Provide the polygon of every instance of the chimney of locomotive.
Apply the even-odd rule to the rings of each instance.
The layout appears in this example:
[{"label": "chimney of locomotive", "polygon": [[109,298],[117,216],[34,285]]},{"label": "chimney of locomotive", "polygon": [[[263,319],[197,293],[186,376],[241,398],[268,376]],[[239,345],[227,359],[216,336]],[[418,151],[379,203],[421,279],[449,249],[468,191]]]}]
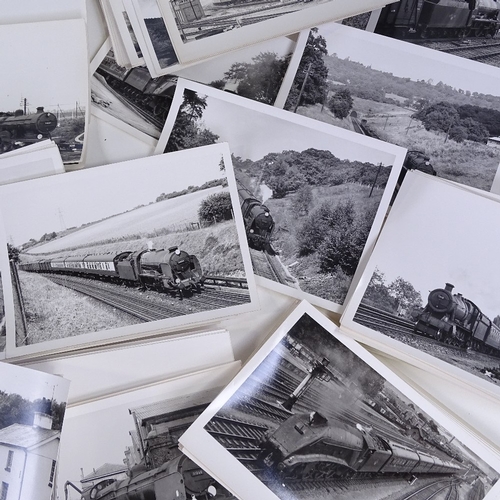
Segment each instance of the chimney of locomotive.
[{"label": "chimney of locomotive", "polygon": [[37,106],[37,113],[42,113],[44,112],[44,108],[43,106],[39,106],[38,108]]},{"label": "chimney of locomotive", "polygon": [[452,292],[452,291],[454,287],[454,285],[449,283],[446,283],[445,288],[446,291],[451,292]]}]

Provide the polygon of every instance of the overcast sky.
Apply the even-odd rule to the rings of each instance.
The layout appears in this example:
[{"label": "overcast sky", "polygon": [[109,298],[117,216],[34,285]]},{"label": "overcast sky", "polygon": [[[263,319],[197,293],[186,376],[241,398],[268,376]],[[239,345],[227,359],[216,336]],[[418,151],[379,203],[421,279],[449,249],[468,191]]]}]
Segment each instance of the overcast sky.
[{"label": "overcast sky", "polygon": [[367,272],[370,277],[375,266],[385,274],[387,285],[399,276],[408,281],[419,291],[425,305],[429,291],[438,288],[444,288],[447,282],[455,286],[453,293],[460,293],[473,302],[492,319],[500,313],[500,295],[497,290],[500,279],[500,263],[499,259],[500,237],[500,203],[488,199],[424,174],[415,174],[411,184],[405,180],[372,255]]},{"label": "overcast sky", "polygon": [[76,103],[85,108],[88,98],[88,82],[86,29],[84,19],[5,25],[0,30],[0,46],[5,48],[2,55],[2,69],[0,103],[0,112],[14,111],[21,108],[21,100],[27,98],[30,111],[35,112],[37,107],[42,106],[47,110],[55,110],[58,106],[62,109],[74,109]]},{"label": "overcast sky", "polygon": [[157,198],[160,194],[183,190],[189,186],[198,186],[208,181],[226,176],[220,170],[221,146],[217,145],[204,148],[165,155],[161,155],[68,173],[0,187],[0,204],[6,229],[7,240],[16,246],[28,241],[30,238],[39,239],[44,233],[56,231],[94,221],[129,210],[141,204],[147,204]]},{"label": "overcast sky", "polygon": [[[500,96],[500,72],[496,68],[455,56],[448,55],[431,49],[426,49],[410,43],[367,32],[335,23],[331,23],[319,27],[318,33],[326,39],[329,54],[335,53],[342,59],[346,58],[370,66],[374,69],[388,72],[400,77],[408,77],[414,80],[431,80],[435,85],[440,81],[456,88]],[[329,76],[334,79],[334,74]]]},{"label": "overcast sky", "polygon": [[[207,98],[207,105],[202,118],[204,125],[213,132],[219,135],[219,141],[228,142],[232,153],[245,159],[257,160],[269,153],[290,150],[300,151],[310,148],[330,150],[337,158],[370,162],[374,164],[393,165],[395,155],[387,152],[385,143],[373,141],[369,147],[360,143],[364,137],[354,133],[349,134],[352,140],[347,140],[344,131],[336,132],[341,129],[310,120],[310,126],[293,123],[287,120],[292,114],[263,104],[255,103],[248,99],[241,100],[241,106],[222,99],[233,97],[221,92],[205,90],[213,94]],[[328,129],[329,133],[322,131]]]},{"label": "overcast sky", "polygon": [[66,402],[69,385],[69,381],[53,375],[43,373],[39,371],[0,362],[0,391],[17,394],[28,400],[33,401],[44,397],[48,399],[54,398],[58,403]]}]

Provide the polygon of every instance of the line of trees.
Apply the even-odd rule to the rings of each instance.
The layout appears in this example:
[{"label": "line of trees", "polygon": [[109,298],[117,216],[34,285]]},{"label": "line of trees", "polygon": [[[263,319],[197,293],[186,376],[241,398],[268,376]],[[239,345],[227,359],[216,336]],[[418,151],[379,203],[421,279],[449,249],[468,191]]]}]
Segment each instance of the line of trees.
[{"label": "line of trees", "polygon": [[416,309],[421,309],[423,305],[421,294],[414,288],[412,284],[401,277],[398,277],[391,282],[387,284],[385,275],[376,267],[369,284],[363,297],[362,302],[393,314],[398,314],[412,320],[412,311]]},{"label": "line of trees", "polygon": [[32,425],[35,412],[40,412],[45,413],[49,412],[53,419],[52,430],[61,430],[63,421],[66,404],[48,400],[45,398],[38,399],[34,401],[27,400],[18,394],[0,391],[0,429],[7,427],[14,424]]}]

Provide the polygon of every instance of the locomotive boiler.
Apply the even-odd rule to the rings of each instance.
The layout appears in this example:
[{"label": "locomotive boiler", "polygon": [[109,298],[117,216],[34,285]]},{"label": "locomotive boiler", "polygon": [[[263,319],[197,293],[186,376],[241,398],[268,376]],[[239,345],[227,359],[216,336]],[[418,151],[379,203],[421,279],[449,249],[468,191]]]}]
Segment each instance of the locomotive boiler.
[{"label": "locomotive boiler", "polygon": [[53,113],[45,112],[43,107],[38,107],[36,113],[32,114],[24,114],[23,110],[18,110],[13,113],[0,113],[0,152],[5,152],[15,148],[18,145],[24,145],[36,142],[43,139],[51,138],[51,134],[56,128],[58,123],[57,118]]},{"label": "locomotive boiler", "polygon": [[375,32],[398,38],[441,38],[446,37],[459,38],[471,36],[480,37],[488,36],[492,37],[496,35],[500,27],[500,0],[401,0],[400,2],[390,4],[383,8],[376,26]]},{"label": "locomotive boiler", "polygon": [[464,297],[460,293],[452,294],[454,285],[447,283],[444,288],[433,289],[429,294],[426,306],[423,311],[416,316],[414,330],[417,333],[434,338],[441,341],[495,355],[500,355],[500,328],[493,323],[472,301]]},{"label": "locomotive boiler", "polygon": [[270,243],[275,224],[268,208],[261,202],[252,195],[248,189],[239,184],[238,191],[245,228],[249,246],[258,250],[271,250]]},{"label": "locomotive boiler", "polygon": [[205,279],[203,275],[202,268],[198,258],[174,246],[168,249],[133,251],[77,256],[73,255],[51,259],[46,259],[20,265],[20,270],[43,273],[68,274],[78,276],[105,279],[122,284],[177,294],[182,298],[185,293],[200,292]]},{"label": "locomotive boiler", "polygon": [[449,460],[394,442],[365,429],[361,425],[353,426],[334,419],[330,421],[317,412],[293,414],[277,428],[266,435],[262,444],[263,451],[260,457],[261,462],[265,467],[277,471],[279,475],[296,479],[311,479],[316,480],[367,474],[413,475],[418,474],[453,474],[460,471],[461,467]]}]

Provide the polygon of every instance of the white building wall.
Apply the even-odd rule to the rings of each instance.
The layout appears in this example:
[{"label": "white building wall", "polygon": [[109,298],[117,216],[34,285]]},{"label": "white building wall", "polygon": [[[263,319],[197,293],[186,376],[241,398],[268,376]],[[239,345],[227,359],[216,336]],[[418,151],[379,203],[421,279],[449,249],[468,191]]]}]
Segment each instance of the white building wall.
[{"label": "white building wall", "polygon": [[[22,488],[20,500],[50,500],[53,483],[49,484],[53,460],[56,460],[59,446],[59,439],[54,439],[48,443],[32,450],[27,453],[26,465],[22,482]],[[17,498],[9,495],[8,500],[17,500]]]},{"label": "white building wall", "polygon": [[[20,496],[21,486],[26,455],[24,450],[18,448],[10,447],[6,445],[0,444],[0,489],[2,481],[9,485],[7,497],[7,500],[18,500]],[[9,450],[14,452],[10,471],[6,469],[8,460]]]}]

